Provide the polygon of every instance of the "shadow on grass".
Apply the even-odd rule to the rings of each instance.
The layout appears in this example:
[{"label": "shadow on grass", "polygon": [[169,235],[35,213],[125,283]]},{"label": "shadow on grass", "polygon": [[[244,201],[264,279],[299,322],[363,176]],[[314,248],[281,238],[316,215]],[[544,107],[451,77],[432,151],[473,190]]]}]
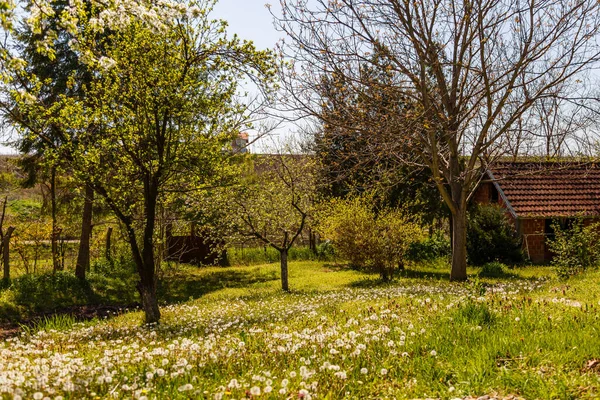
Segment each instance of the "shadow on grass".
[{"label": "shadow on grass", "polygon": [[[418,281],[429,282],[435,281],[442,282],[450,282],[450,270],[429,270],[407,269],[395,272],[393,281],[383,281],[377,273],[370,273],[370,276],[351,282],[346,286],[357,288],[375,288],[388,286],[395,283],[401,283],[405,279],[420,280]],[[510,271],[505,271],[498,275],[494,276],[486,276],[480,275],[474,271],[469,273],[468,281],[478,278],[483,278],[501,281],[506,280],[536,281],[539,278],[535,277],[523,276],[517,273]]]},{"label": "shadow on grass", "polygon": [[192,298],[198,298],[211,292],[226,288],[239,288],[246,287],[252,284],[271,281],[280,279],[275,271],[270,271],[266,273],[259,273],[255,270],[229,270],[225,269],[221,271],[216,271],[200,275],[191,275],[183,273],[170,274],[159,281],[158,294],[160,301],[170,303],[186,301]]},{"label": "shadow on grass", "polygon": [[348,284],[349,287],[360,288],[373,288],[384,287],[399,283],[401,283],[403,279],[414,279],[428,281],[436,280],[443,281],[441,280],[449,281],[449,272],[441,271],[425,271],[406,269],[405,270],[397,271],[391,281],[385,281],[376,273],[369,273],[369,276],[352,282]]}]

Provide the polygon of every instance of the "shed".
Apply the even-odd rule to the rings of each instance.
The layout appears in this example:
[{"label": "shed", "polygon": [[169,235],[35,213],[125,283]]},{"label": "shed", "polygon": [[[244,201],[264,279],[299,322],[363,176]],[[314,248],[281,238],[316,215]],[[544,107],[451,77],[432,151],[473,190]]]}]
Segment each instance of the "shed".
[{"label": "shed", "polygon": [[481,204],[497,203],[506,209],[509,217],[514,224],[517,231],[523,238],[523,247],[525,252],[534,263],[548,262],[552,257],[545,240],[553,235],[552,222],[556,221],[565,228],[576,218],[583,218],[586,225],[600,220],[600,164],[595,162],[576,162],[570,161],[542,162],[522,161],[512,162],[502,161],[496,163],[485,171],[483,178],[474,195],[473,200]]}]

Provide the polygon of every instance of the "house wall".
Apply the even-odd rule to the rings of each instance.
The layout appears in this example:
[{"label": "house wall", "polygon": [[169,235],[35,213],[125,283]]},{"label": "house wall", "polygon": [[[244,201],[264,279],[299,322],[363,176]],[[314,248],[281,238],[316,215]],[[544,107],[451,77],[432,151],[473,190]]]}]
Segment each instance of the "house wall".
[{"label": "house wall", "polygon": [[547,258],[547,251],[545,241],[545,219],[540,218],[538,219],[522,219],[520,222],[521,228],[521,232],[523,239],[523,248],[525,252],[534,263],[539,263],[544,262]]},{"label": "house wall", "polygon": [[479,185],[479,186],[473,196],[473,201],[478,204],[488,204],[490,203],[491,195],[491,189],[492,183],[486,183]]}]

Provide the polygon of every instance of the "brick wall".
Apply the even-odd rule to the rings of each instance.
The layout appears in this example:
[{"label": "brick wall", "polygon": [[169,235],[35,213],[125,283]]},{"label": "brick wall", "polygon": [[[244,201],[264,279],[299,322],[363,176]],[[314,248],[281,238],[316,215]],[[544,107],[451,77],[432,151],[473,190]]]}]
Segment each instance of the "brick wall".
[{"label": "brick wall", "polygon": [[478,204],[486,204],[490,203],[491,193],[491,189],[492,183],[482,183],[484,184],[480,184],[473,196],[473,201]]},{"label": "brick wall", "polygon": [[521,230],[523,237],[523,246],[525,253],[529,255],[531,261],[537,263],[544,262],[546,258],[545,231],[545,219],[523,219],[521,222]]}]

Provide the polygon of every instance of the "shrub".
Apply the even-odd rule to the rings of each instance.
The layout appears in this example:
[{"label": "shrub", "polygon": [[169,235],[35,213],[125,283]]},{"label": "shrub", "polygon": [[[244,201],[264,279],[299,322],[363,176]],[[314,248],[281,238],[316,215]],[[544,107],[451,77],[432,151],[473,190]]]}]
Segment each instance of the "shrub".
[{"label": "shrub", "polygon": [[34,311],[52,311],[57,309],[74,305],[81,305],[89,303],[91,299],[92,293],[89,283],[78,279],[74,274],[67,272],[58,272],[54,274],[49,273],[38,275],[27,274],[13,280],[11,288],[13,292],[16,303]]},{"label": "shrub", "polygon": [[20,307],[16,303],[14,296],[14,292],[10,289],[5,289],[0,292],[0,321],[16,321],[20,320],[22,316]]},{"label": "shrub", "polygon": [[505,272],[506,266],[498,261],[493,261],[483,265],[478,275],[480,277],[486,277],[495,278],[502,277],[506,275],[506,270]]},{"label": "shrub", "polygon": [[133,304],[139,301],[138,293],[136,289],[136,285],[139,280],[135,264],[129,256],[120,256],[111,261],[104,259],[94,261],[91,266],[91,273],[88,274],[87,279],[94,292],[94,296],[97,301],[110,304],[128,305]]},{"label": "shrub", "polygon": [[552,226],[555,234],[553,239],[548,240],[548,244],[550,249],[554,255],[552,262],[556,269],[557,273],[560,277],[565,278],[582,272],[589,267],[597,266],[600,262],[600,223],[593,224],[585,227],[582,219],[577,219],[569,229],[561,229],[560,225],[555,222]]},{"label": "shrub", "polygon": [[475,265],[482,265],[492,261],[499,261],[505,263],[517,263],[523,260],[521,240],[512,224],[507,217],[505,209],[496,205],[478,205],[470,210],[468,218],[467,243],[467,251],[470,264]]},{"label": "shrub", "polygon": [[416,242],[410,244],[406,254],[406,259],[415,262],[428,261],[432,261],[442,257],[450,256],[451,250],[450,241],[442,234],[436,233],[424,240]]},{"label": "shrub", "polygon": [[409,220],[407,216],[401,210],[385,208],[377,212],[372,209],[373,199],[367,195],[350,199],[334,199],[327,203],[323,204],[321,210],[317,213],[318,229],[324,238],[331,240],[337,254],[349,261],[351,266],[369,268],[379,273],[384,280],[388,280],[396,268],[403,265],[405,255],[410,245],[423,237],[423,232],[419,225]]}]

